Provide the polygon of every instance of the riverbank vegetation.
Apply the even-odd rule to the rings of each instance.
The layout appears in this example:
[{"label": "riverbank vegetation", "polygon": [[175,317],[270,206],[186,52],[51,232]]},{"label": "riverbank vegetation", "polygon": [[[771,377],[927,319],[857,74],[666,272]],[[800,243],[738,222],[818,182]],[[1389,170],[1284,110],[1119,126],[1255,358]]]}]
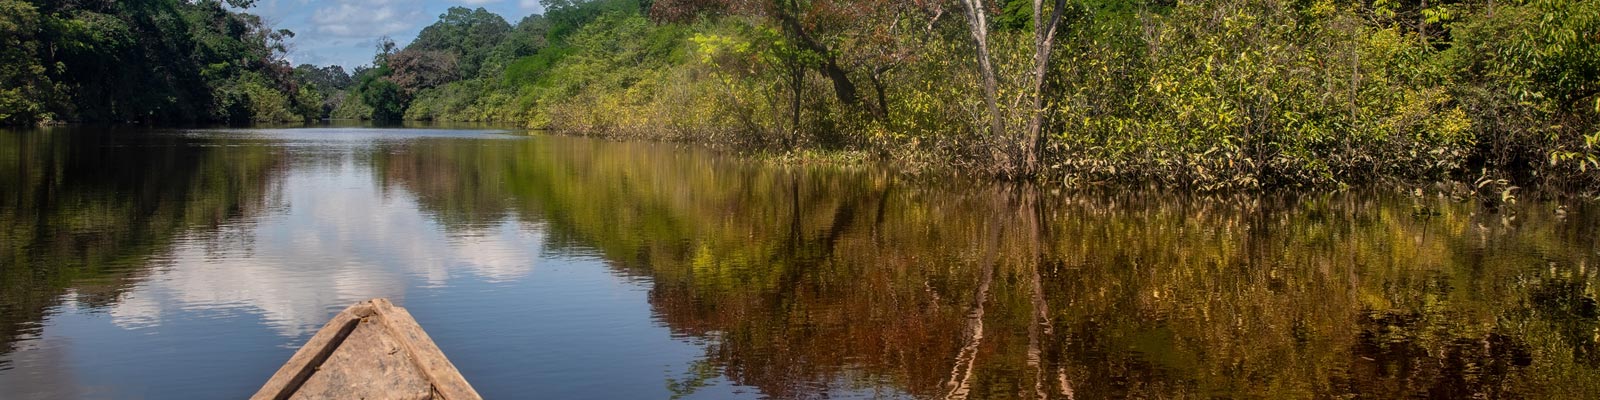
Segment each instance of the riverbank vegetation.
[{"label": "riverbank vegetation", "polygon": [[[1078,185],[1114,182],[1148,182],[1206,190],[1341,186],[1390,180],[1466,182],[1475,189],[1504,193],[1515,185],[1579,191],[1600,190],[1600,0],[1249,0],[1143,1],[1067,0],[544,0],[545,12],[512,23],[483,9],[453,8],[405,47],[386,40],[372,63],[341,85],[306,83],[308,73],[271,75],[245,67],[214,81],[209,99],[230,99],[232,88],[249,100],[255,120],[321,112],[333,117],[505,123],[575,134],[694,142],[747,152],[842,151],[866,154],[912,169],[951,169],[1014,179],[1034,179]],[[270,30],[253,28],[256,53],[274,61]],[[179,5],[185,10],[221,7],[203,0]],[[6,71],[7,91],[21,75]]]},{"label": "riverbank vegetation", "polygon": [[258,16],[237,11],[252,6],[255,0],[204,0],[70,1],[0,0],[0,126],[61,122],[176,124],[203,122],[289,122],[323,117],[326,99],[342,97],[343,88],[333,76],[345,75],[341,67],[291,67],[284,57],[292,31],[272,29]]},{"label": "riverbank vegetation", "polygon": [[511,25],[483,10],[453,9],[412,45],[379,55],[380,67],[369,71],[399,85],[400,96],[385,97],[386,84],[359,99],[397,99],[406,119],[509,122],[570,133],[687,141],[766,151],[812,149],[864,151],[915,168],[948,167],[1012,178],[1043,178],[1074,183],[1145,181],[1200,188],[1329,187],[1391,179],[1414,181],[1454,180],[1502,190],[1511,184],[1590,190],[1600,185],[1600,1],[1488,1],[1396,2],[1217,0],[1182,2],[1026,1],[886,1],[596,0],[547,2],[547,12]]}]

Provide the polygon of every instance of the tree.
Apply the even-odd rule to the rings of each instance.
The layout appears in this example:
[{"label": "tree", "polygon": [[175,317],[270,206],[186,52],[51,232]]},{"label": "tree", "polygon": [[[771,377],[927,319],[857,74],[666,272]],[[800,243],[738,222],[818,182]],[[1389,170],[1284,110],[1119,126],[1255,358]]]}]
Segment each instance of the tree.
[{"label": "tree", "polygon": [[375,67],[388,67],[390,57],[397,52],[399,48],[395,41],[390,36],[382,36],[377,41],[376,45],[377,50],[372,63]]},{"label": "tree", "polygon": [[274,110],[297,108],[299,85],[284,57],[292,31],[271,28],[260,17],[240,11],[254,5],[255,0],[148,0],[133,2],[93,1],[32,1],[0,0],[0,46],[0,75],[3,124],[24,124],[47,118],[89,122],[186,122],[260,118],[241,114],[253,105],[285,106],[255,109]]},{"label": "tree", "polygon": [[444,14],[440,15],[439,20],[421,31],[416,40],[407,46],[407,50],[424,50],[445,52],[451,54],[457,61],[460,77],[467,78],[477,77],[494,50],[506,39],[507,34],[511,32],[512,26],[501,17],[482,8],[470,9],[463,7],[452,7]]},{"label": "tree", "polygon": [[544,18],[549,21],[550,29],[547,37],[551,42],[556,43],[569,36],[585,25],[602,15],[610,13],[626,14],[633,15],[649,9],[651,5],[648,0],[540,0],[545,10]]},{"label": "tree", "polygon": [[302,64],[297,66],[294,73],[296,80],[303,85],[315,87],[323,91],[337,91],[347,89],[354,84],[352,77],[340,65],[332,65],[321,67],[309,64]]},{"label": "tree", "polygon": [[448,52],[433,50],[419,50],[412,47],[391,56],[389,65],[393,72],[389,79],[408,92],[414,94],[418,91],[439,86],[459,79],[457,55]]},{"label": "tree", "polygon": [[1046,75],[1063,15],[1068,6],[1067,0],[1051,0],[1050,15],[1045,19],[1044,0],[1032,0],[1033,7],[1034,67],[1028,78],[1031,85],[1029,94],[1031,105],[1026,111],[1028,116],[1027,137],[1024,151],[1026,159],[1023,174],[1030,175],[1038,174],[1038,163],[1042,124],[1045,113],[1044,107]]},{"label": "tree", "polygon": [[988,45],[989,26],[988,11],[982,0],[960,0],[967,13],[967,21],[975,46],[977,59],[983,81],[982,86],[986,106],[990,115],[990,136],[998,138],[1004,134],[1005,128],[1002,116],[999,111],[997,100],[998,85]]},{"label": "tree", "polygon": [[[846,66],[839,59],[840,52],[833,43],[842,41],[845,32],[841,28],[854,18],[860,18],[871,7],[853,7],[842,0],[663,0],[652,3],[651,13],[659,19],[670,20],[684,20],[727,13],[744,13],[765,18],[778,25],[790,40],[807,53],[804,57],[807,66],[823,75],[832,85],[836,99],[850,109],[862,109],[863,102],[857,85]],[[868,110],[876,113],[882,110]]]},{"label": "tree", "polygon": [[518,22],[501,43],[491,52],[489,60],[484,63],[488,65],[496,65],[502,68],[508,66],[515,60],[533,55],[550,46],[547,37],[550,28],[548,20],[541,15],[529,15]]},{"label": "tree", "polygon": [[364,86],[360,92],[362,101],[373,109],[371,117],[374,121],[387,122],[395,122],[401,120],[408,105],[408,99],[402,88],[393,82],[386,79],[375,79]]},{"label": "tree", "polygon": [[[839,64],[836,51],[813,36],[813,31],[816,26],[803,23],[801,19],[802,12],[807,11],[798,0],[773,0],[770,12],[782,25],[787,33],[803,47],[813,52],[818,61],[816,68],[827,77],[833,85],[836,98],[847,107],[856,108],[861,104],[857,86],[850,78],[848,72]],[[813,5],[817,2],[809,2],[805,5]]]},{"label": "tree", "polygon": [[46,68],[40,64],[36,53],[38,49],[37,33],[40,26],[40,16],[36,8],[28,3],[12,0],[0,0],[0,125],[18,125],[32,123],[48,116],[58,96],[57,88],[46,73]]},{"label": "tree", "polygon": [[[1051,0],[1049,16],[1045,17],[1045,0],[1032,0],[1032,13],[1034,64],[1029,74],[1025,76],[1028,90],[1025,94],[1029,101],[1028,108],[1021,110],[1027,118],[1027,129],[1023,137],[1020,150],[1022,161],[1021,171],[1013,175],[1031,176],[1038,172],[1038,153],[1040,145],[1040,132],[1044,114],[1044,101],[1045,77],[1053,50],[1057,32],[1067,6],[1067,0]],[[1006,130],[1004,120],[998,105],[998,84],[989,47],[989,25],[988,6],[981,0],[960,0],[967,13],[967,21],[976,49],[976,55],[983,80],[982,84],[990,119],[991,136],[998,140],[1005,136]],[[1009,154],[1010,159],[1001,162],[1016,164],[1017,154]]]},{"label": "tree", "polygon": [[330,118],[334,109],[338,108],[346,97],[346,91],[352,87],[355,82],[351,75],[346,72],[342,66],[334,65],[319,67],[308,64],[303,64],[295,68],[294,74],[295,81],[300,85],[302,92],[309,91],[313,92],[315,96],[310,93],[300,93],[297,97],[302,102],[312,99],[320,99],[318,106],[317,118]]}]

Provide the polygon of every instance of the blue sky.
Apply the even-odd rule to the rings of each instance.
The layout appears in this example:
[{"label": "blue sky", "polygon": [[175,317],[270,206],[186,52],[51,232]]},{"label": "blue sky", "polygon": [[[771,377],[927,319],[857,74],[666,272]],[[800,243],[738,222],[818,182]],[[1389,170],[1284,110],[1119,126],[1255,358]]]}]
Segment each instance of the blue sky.
[{"label": "blue sky", "polygon": [[288,57],[293,64],[342,65],[348,70],[360,65],[370,64],[378,38],[387,35],[403,46],[413,40],[422,28],[432,23],[451,6],[462,6],[472,8],[483,7],[505,18],[509,23],[514,24],[526,15],[543,12],[538,0],[259,0],[254,7],[245,11],[261,16],[275,28],[287,28],[298,34],[291,42],[291,50]]}]

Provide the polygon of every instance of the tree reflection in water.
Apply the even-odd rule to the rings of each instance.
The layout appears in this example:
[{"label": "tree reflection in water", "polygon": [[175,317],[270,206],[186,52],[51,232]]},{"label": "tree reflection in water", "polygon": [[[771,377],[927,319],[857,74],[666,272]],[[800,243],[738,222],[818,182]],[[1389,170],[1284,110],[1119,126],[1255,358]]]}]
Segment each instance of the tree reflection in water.
[{"label": "tree reflection in water", "polygon": [[[1600,214],[1589,204],[1525,203],[1495,212],[1447,198],[1361,190],[1330,194],[1201,197],[1148,191],[1060,193],[1037,187],[901,177],[867,167],[780,166],[671,145],[539,136],[530,140],[407,139],[359,147],[385,189],[412,193],[426,213],[446,228],[469,232],[513,219],[545,228],[546,252],[600,256],[619,273],[647,280],[655,318],[677,335],[706,343],[704,357],[662,385],[684,396],[722,377],[776,398],[820,398],[848,392],[929,398],[1288,397],[1521,397],[1600,398],[1600,357],[1595,263]],[[0,150],[0,263],[0,329],[6,352],[70,292],[89,305],[109,303],[185,230],[206,229],[271,206],[274,181],[284,168],[284,156],[273,146],[213,146],[216,138],[176,135],[140,139],[137,150],[122,146],[115,135],[44,135],[5,135]]]},{"label": "tree reflection in water", "polygon": [[18,337],[37,334],[40,320],[70,292],[79,307],[99,308],[117,301],[121,293],[148,270],[152,256],[165,251],[177,236],[194,229],[214,229],[227,221],[258,212],[269,205],[268,191],[273,179],[284,171],[282,153],[270,147],[225,145],[236,142],[182,135],[144,135],[140,132],[100,128],[59,128],[32,132],[0,132],[0,206],[0,356],[12,351]]},{"label": "tree reflection in water", "polygon": [[[661,320],[677,333],[711,342],[697,375],[714,372],[778,398],[825,397],[830,388],[888,387],[918,397],[1431,397],[1520,396],[1593,397],[1600,392],[1595,351],[1595,213],[1582,203],[1560,216],[1540,202],[1494,213],[1451,198],[1366,191],[1311,195],[1198,197],[1166,193],[1046,193],[1033,187],[906,179],[867,168],[779,167],[663,144],[623,143],[550,137],[492,145],[440,143],[426,151],[390,151],[380,156],[385,181],[418,192],[425,206],[453,221],[511,215],[548,223],[558,240],[596,249],[620,271],[652,280],[651,302]],[[702,375],[668,383],[687,392]]]}]

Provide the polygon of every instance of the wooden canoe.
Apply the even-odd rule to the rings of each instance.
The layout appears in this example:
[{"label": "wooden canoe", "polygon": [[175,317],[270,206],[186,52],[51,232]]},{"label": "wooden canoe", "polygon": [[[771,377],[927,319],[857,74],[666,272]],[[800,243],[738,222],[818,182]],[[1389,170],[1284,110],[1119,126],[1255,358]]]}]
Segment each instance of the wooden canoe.
[{"label": "wooden canoe", "polygon": [[425,399],[470,400],[482,399],[437,347],[406,310],[380,298],[358,303],[342,311],[323,327],[282,366],[251,399],[256,400],[310,399]]}]

